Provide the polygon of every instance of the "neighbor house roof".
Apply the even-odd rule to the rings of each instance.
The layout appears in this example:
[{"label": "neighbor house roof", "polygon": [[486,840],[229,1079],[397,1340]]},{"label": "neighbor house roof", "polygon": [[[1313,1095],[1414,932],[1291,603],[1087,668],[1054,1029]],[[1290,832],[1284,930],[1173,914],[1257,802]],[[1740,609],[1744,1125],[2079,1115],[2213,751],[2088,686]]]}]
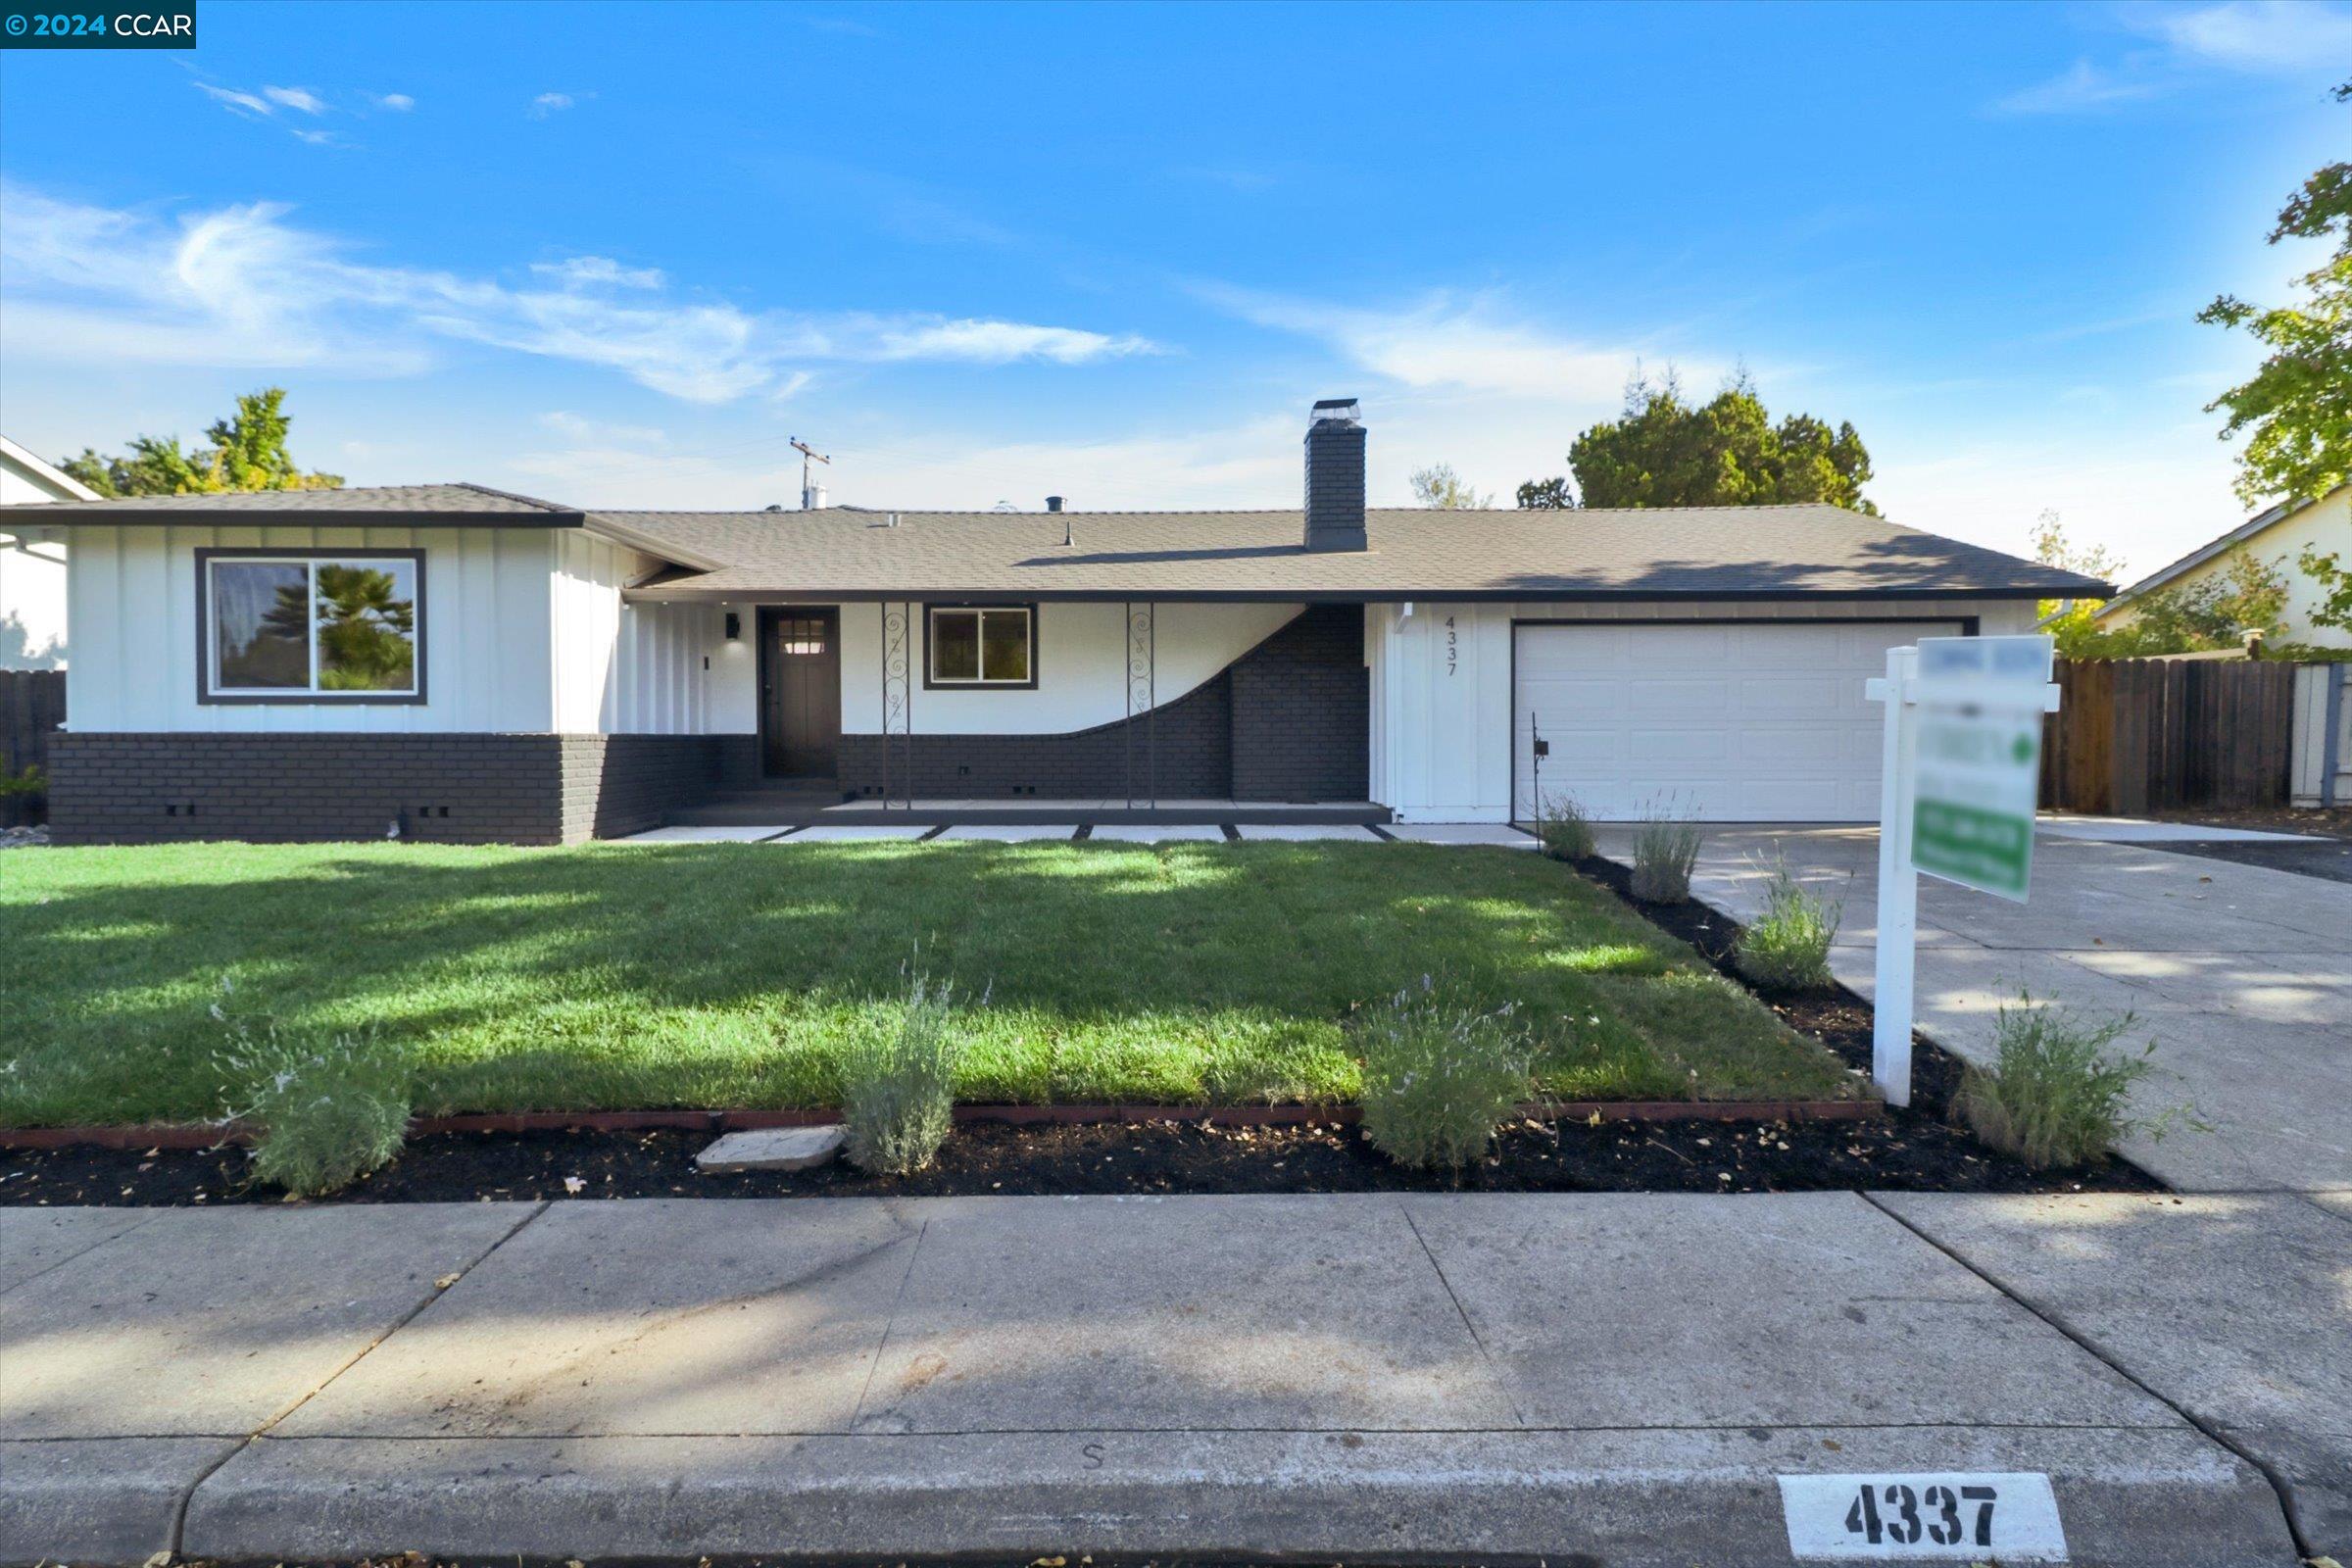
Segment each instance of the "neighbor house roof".
[{"label": "neighbor house roof", "polygon": [[2107,618],[2131,606],[2135,600],[2163,588],[2273,527],[2329,498],[2346,487],[2340,485],[2312,500],[2282,502],[2256,514],[2243,523],[2134,583],[2100,608],[2091,615],[2094,621]]},{"label": "neighbor house roof", "polygon": [[65,502],[39,509],[43,522],[74,525],[178,522],[358,521],[434,525],[584,527],[674,564],[629,591],[632,599],[716,602],[767,597],[850,600],[920,598],[1311,600],[1890,597],[1926,594],[1987,598],[2093,596],[2113,591],[2105,583],[1827,505],[1552,511],[1369,510],[1366,552],[1307,551],[1299,510],[1024,514],[827,509],[799,512],[583,511],[466,484]]},{"label": "neighbor house roof", "polygon": [[80,499],[97,499],[96,492],[18,443],[0,434],[0,464],[15,467],[27,479],[39,487],[66,497]]}]

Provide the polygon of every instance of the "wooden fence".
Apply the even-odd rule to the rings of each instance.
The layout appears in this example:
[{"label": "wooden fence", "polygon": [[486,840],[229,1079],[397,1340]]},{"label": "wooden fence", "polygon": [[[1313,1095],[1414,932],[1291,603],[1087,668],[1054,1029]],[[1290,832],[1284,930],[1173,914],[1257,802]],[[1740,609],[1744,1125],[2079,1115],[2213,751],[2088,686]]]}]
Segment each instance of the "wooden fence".
[{"label": "wooden fence", "polygon": [[[47,769],[49,734],[61,726],[66,716],[66,674],[62,671],[0,671],[0,776],[14,778],[32,765]],[[0,828],[42,819],[41,798],[0,793]]]},{"label": "wooden fence", "polygon": [[2046,721],[2041,787],[2043,806],[2064,810],[2131,815],[2156,809],[2212,807],[2276,807],[2287,802],[2295,664],[2283,661],[2150,659],[2057,662],[2061,709]]}]

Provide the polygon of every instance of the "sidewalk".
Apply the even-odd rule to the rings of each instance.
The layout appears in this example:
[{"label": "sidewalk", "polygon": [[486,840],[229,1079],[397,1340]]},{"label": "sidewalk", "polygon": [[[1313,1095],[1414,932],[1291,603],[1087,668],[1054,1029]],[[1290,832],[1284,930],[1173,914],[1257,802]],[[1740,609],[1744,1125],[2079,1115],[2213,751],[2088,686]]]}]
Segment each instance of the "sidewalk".
[{"label": "sidewalk", "polygon": [[1626,1195],[628,1201],[215,1210],[0,1210],[0,1559],[137,1563],[156,1550],[232,1559],[339,1560],[405,1550],[481,1558],[1105,1553],[1449,1559],[1523,1554],[1658,1567],[1789,1561],[1779,1476],[2047,1472],[2073,1563],[2213,1568],[2295,1561],[2278,1478],[2311,1551],[2351,1549],[2352,1200],[2288,1197],[1883,1198],[1828,1194],[1712,1198]]},{"label": "sidewalk", "polygon": [[[2022,906],[1925,876],[1920,877],[1915,1020],[1924,1035],[1967,1060],[1989,1060],[1997,1006],[2029,989],[2037,1000],[2072,1004],[2093,1014],[2135,1014],[2135,1040],[2156,1039],[2155,1068],[2135,1099],[2147,1115],[2189,1104],[2212,1131],[2177,1128],[2161,1142],[2138,1137],[2121,1151],[2141,1167],[2182,1192],[2352,1191],[2352,884],[2165,851],[2151,844],[2082,841],[2083,819],[2062,819],[2036,840],[2031,901]],[[1805,884],[1844,903],[1843,922],[1830,960],[1835,977],[1866,999],[1874,995],[1877,833],[1873,827],[1758,827],[1710,828],[1691,886],[1698,899],[1743,922],[1758,912],[1776,850]],[[1598,830],[1600,854],[1629,862],[1633,828],[1614,824]]]}]

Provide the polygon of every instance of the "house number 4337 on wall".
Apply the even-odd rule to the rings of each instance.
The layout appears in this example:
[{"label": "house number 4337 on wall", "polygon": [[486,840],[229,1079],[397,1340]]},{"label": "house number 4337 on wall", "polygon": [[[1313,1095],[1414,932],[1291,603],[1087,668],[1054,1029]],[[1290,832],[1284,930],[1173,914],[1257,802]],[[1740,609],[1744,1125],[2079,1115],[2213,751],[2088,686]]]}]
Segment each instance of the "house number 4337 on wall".
[{"label": "house number 4337 on wall", "polygon": [[1780,1476],[1779,1481],[1791,1553],[1798,1558],[1839,1558],[1884,1561],[1949,1559],[2013,1562],[2064,1561],[2068,1552],[2047,1475],[2031,1473]]}]

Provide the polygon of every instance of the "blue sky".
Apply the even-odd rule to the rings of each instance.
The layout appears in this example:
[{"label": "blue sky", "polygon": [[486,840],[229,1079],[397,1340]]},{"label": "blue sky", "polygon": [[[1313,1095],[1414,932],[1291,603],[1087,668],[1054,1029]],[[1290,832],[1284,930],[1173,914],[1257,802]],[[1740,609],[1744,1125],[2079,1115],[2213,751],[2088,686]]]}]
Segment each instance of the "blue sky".
[{"label": "blue sky", "polygon": [[2145,570],[2236,520],[2230,455],[2202,406],[2254,363],[2249,345],[2191,318],[2219,290],[2277,300],[2310,256],[2262,243],[2280,201],[2316,165],[2352,149],[2352,113],[2326,93],[2352,71],[2352,5],[1709,7],[277,6],[203,0],[196,52],[0,53],[0,430],[51,456],[148,430],[196,437],[239,389],[288,385],[299,458],[366,483],[464,478],[592,506],[756,506],[796,496],[795,434],[834,454],[833,499],[871,505],[1295,506],[1305,407],[1319,395],[1364,399],[1376,502],[1405,503],[1408,470],[1444,459],[1505,505],[1520,479],[1561,471],[1574,433],[1614,412],[1637,361],[1704,392],[1743,362],[1772,406],[1855,421],[1879,464],[1872,493],[1897,520],[2017,550],[2043,508]]}]

